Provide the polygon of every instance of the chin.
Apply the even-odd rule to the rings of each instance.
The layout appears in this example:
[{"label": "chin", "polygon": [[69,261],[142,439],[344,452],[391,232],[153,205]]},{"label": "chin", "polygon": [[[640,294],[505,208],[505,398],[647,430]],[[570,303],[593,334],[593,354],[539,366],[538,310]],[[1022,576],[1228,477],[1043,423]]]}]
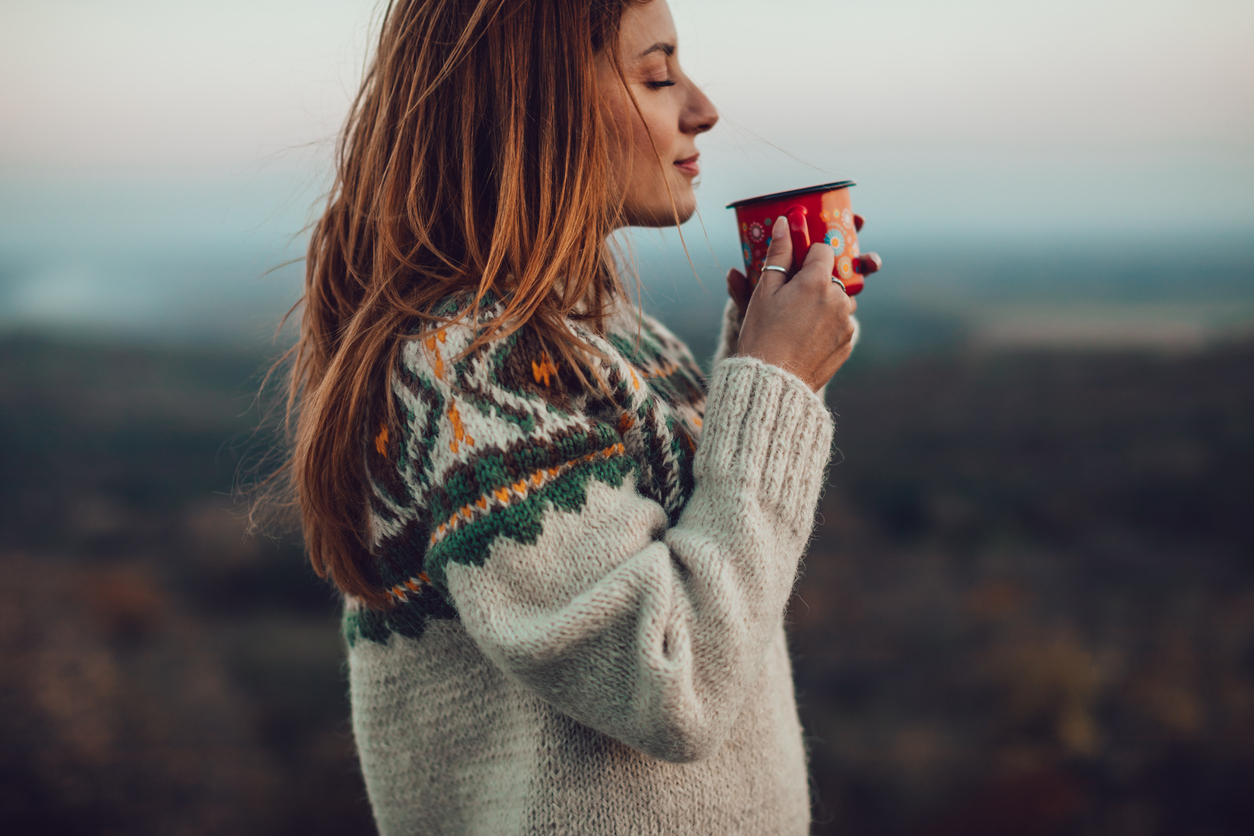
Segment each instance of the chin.
[{"label": "chin", "polygon": [[690,219],[697,211],[695,196],[689,187],[685,193],[676,193],[674,208],[663,194],[663,200],[656,205],[631,207],[625,211],[626,225],[654,228],[660,228],[680,225]]}]

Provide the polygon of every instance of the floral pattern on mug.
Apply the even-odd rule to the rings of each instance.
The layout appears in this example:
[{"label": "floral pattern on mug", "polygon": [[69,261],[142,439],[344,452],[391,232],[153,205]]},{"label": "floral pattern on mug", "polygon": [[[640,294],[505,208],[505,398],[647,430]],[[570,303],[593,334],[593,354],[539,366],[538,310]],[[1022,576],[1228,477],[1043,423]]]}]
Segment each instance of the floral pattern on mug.
[{"label": "floral pattern on mug", "polygon": [[837,257],[841,256],[844,252],[845,246],[844,238],[838,230],[833,229],[829,229],[825,237],[825,242],[832,247]]}]

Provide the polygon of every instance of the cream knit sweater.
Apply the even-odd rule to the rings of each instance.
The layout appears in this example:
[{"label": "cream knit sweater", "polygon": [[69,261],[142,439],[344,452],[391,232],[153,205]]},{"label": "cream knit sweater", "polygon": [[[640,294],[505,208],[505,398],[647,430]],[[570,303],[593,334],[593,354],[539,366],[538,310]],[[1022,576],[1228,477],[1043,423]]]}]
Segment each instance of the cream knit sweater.
[{"label": "cream knit sweater", "polygon": [[656,321],[631,309],[617,313],[604,338],[571,325],[606,357],[594,365],[610,391],[589,394],[523,330],[458,360],[473,336],[471,325],[454,326],[440,338],[406,343],[390,382],[402,429],[372,428],[366,450],[373,481],[369,533],[379,575],[395,606],[380,613],[349,599],[346,608],[353,726],[370,801],[382,834],[710,834],[806,834],[810,823],[806,765],[782,620],[812,521],[832,438],[832,419],[821,398],[791,374],[751,358],[725,357],[740,327],[730,307],[709,388],[685,346]]}]

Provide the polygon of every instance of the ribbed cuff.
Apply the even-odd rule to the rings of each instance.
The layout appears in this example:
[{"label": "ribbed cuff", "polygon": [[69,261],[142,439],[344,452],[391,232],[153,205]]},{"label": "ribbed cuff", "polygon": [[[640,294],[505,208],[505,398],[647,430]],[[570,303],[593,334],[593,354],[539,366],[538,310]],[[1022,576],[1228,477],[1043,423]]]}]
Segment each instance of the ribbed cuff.
[{"label": "ribbed cuff", "polygon": [[724,360],[736,353],[743,320],[741,313],[733,300],[728,299],[724,309],[718,345],[713,359],[712,366],[716,366]]},{"label": "ribbed cuff", "polygon": [[754,358],[732,357],[719,364],[713,373],[694,471],[698,480],[710,480],[757,493],[763,506],[776,509],[796,529],[809,531],[831,446],[834,422],[824,402],[802,380],[787,371]]}]

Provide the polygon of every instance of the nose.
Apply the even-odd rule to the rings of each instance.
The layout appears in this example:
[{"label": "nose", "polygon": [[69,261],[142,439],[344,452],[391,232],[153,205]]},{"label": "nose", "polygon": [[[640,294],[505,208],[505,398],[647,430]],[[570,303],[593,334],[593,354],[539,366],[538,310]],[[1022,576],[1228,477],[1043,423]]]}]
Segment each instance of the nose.
[{"label": "nose", "polygon": [[681,115],[681,130],[686,133],[697,134],[707,132],[717,123],[719,116],[718,111],[710,100],[695,83],[689,82],[689,99]]}]

